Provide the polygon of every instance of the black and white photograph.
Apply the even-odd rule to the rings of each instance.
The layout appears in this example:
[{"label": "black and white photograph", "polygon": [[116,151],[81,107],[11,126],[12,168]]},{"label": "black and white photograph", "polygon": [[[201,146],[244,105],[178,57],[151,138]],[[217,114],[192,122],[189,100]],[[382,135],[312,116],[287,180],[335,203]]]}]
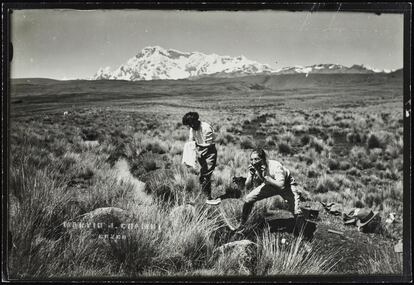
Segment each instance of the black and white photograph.
[{"label": "black and white photograph", "polygon": [[358,11],[305,9],[294,11],[290,8],[244,10],[240,9],[85,9],[65,8],[11,9],[9,16],[8,155],[7,220],[5,258],[7,265],[5,276],[10,280],[46,280],[123,279],[134,280],[172,278],[222,280],[229,278],[242,279],[320,277],[346,277],[393,276],[412,281],[412,273],[404,270],[407,257],[411,259],[410,222],[410,201],[405,200],[407,164],[405,160],[407,129],[405,124],[411,114],[404,99],[406,73],[406,15],[404,5],[380,13],[369,8]]}]

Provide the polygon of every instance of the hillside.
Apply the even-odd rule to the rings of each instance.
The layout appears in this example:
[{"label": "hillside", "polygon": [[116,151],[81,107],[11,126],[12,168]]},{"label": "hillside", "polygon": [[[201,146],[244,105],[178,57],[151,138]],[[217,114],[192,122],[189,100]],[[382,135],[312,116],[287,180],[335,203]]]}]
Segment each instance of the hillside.
[{"label": "hillside", "polygon": [[[387,74],[383,73],[375,74],[308,74],[262,75],[246,76],[234,78],[217,78],[211,77],[194,80],[183,79],[179,80],[160,80],[142,81],[134,82],[122,80],[102,80],[96,81],[90,80],[77,80],[61,81],[49,79],[39,79],[35,78],[25,79],[12,79],[11,84],[11,96],[43,95],[54,90],[56,95],[66,94],[71,92],[75,93],[80,90],[85,93],[96,91],[98,87],[100,92],[110,93],[118,91],[122,89],[129,92],[134,92],[138,94],[143,91],[138,89],[143,87],[143,90],[156,88],[161,90],[168,87],[199,88],[207,85],[214,90],[218,90],[237,89],[241,91],[258,90],[267,90],[272,91],[307,88],[355,88],[367,86],[373,86],[384,85],[395,86],[402,85],[402,72],[399,71]],[[27,88],[32,86],[34,90]]]}]

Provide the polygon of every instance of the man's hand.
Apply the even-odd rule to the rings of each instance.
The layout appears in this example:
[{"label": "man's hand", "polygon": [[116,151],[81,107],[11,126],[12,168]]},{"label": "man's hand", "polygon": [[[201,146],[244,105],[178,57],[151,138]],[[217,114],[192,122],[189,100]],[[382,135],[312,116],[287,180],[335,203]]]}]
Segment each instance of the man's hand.
[{"label": "man's hand", "polygon": [[256,171],[255,167],[251,164],[249,164],[248,168],[251,175],[254,175]]},{"label": "man's hand", "polygon": [[262,180],[264,180],[264,176],[266,172],[266,167],[265,165],[261,165],[256,167],[255,166],[256,173],[257,171],[258,177]]}]

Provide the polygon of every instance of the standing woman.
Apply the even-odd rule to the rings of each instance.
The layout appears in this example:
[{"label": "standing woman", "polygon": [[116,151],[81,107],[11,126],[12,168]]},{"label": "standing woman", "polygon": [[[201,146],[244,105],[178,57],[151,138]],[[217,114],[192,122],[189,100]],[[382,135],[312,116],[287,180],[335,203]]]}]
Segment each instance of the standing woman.
[{"label": "standing woman", "polygon": [[189,141],[195,141],[198,161],[201,167],[199,180],[202,192],[207,196],[206,204],[216,205],[220,203],[222,199],[213,199],[211,195],[211,177],[216,166],[217,160],[217,151],[215,145],[215,135],[211,125],[205,122],[201,122],[199,119],[199,114],[196,112],[188,112],[183,117],[182,121],[183,125],[190,127]]}]

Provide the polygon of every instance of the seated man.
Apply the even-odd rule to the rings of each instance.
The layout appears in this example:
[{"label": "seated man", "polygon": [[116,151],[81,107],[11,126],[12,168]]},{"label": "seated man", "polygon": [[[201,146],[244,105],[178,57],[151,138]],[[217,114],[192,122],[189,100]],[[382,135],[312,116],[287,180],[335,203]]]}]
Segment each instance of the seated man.
[{"label": "seated man", "polygon": [[302,213],[299,207],[299,195],[296,182],[291,175],[289,170],[283,166],[280,162],[273,160],[268,160],[265,151],[262,149],[256,149],[251,154],[250,159],[249,172],[245,183],[247,189],[254,188],[244,199],[244,203],[242,212],[242,216],[240,224],[235,230],[242,230],[253,208],[255,202],[267,198],[277,195],[279,195],[288,202],[289,209],[294,215],[296,217]]}]

